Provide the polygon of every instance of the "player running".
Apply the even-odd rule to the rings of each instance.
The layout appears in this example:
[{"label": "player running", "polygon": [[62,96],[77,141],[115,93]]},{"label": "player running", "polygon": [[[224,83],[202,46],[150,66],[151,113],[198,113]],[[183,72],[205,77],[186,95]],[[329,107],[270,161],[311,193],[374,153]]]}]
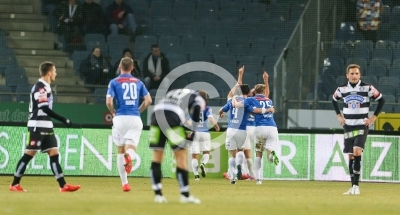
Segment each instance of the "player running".
[{"label": "player running", "polygon": [[[211,107],[206,106],[205,110],[200,113],[200,118],[199,123],[196,123],[196,127],[192,127],[196,132],[194,138],[190,151],[192,155],[192,168],[195,176],[195,180],[201,180],[198,171],[198,162],[200,151],[202,152],[202,158],[200,166],[201,173],[202,177],[206,177],[205,165],[209,162],[209,155],[211,148],[211,136],[209,132],[208,124],[209,120],[214,127],[216,131],[219,131],[220,129],[216,121],[213,116]],[[198,90],[199,95],[204,99],[207,105],[208,96],[207,92],[202,90]]]},{"label": "player running", "polygon": [[158,104],[154,106],[153,112],[151,117],[150,138],[150,147],[153,151],[153,156],[150,171],[152,187],[155,193],[154,201],[158,203],[166,203],[167,199],[162,194],[162,186],[161,182],[162,176],[161,165],[164,154],[164,149],[167,142],[170,145],[174,153],[176,160],[176,177],[178,181],[181,195],[180,200],[181,203],[188,203],[201,204],[200,200],[189,194],[189,186],[187,160],[187,153],[186,146],[187,140],[193,140],[193,137],[196,135],[194,131],[187,137],[185,133],[185,129],[182,125],[189,117],[189,113],[191,113],[194,125],[200,121],[200,113],[205,110],[205,100],[196,92],[189,89],[176,89],[168,92],[166,95]]},{"label": "player running", "polygon": [[[121,58],[119,68],[122,74],[110,81],[107,94],[106,103],[108,109],[113,116],[113,123],[112,132],[113,140],[117,147],[117,166],[122,184],[122,190],[128,193],[131,189],[126,175],[132,171],[132,162],[136,157],[136,151],[140,138],[143,127],[143,123],[139,115],[152,103],[152,99],[148,91],[142,82],[138,79],[132,76],[131,72],[134,68],[134,63],[132,59],[128,57]],[[117,110],[115,111],[113,103],[114,98],[116,100]],[[139,107],[140,98],[144,98],[143,102]]]},{"label": "player running", "polygon": [[[253,111],[261,108],[261,113],[255,113],[255,118],[256,128],[254,132],[255,136],[255,147],[256,151],[255,166],[255,177],[258,184],[262,184],[262,178],[260,174],[261,170],[261,162],[264,150],[268,151],[267,152],[268,160],[278,166],[279,160],[275,152],[279,140],[277,126],[273,118],[274,108],[272,100],[271,100],[264,95],[266,92],[266,84],[257,84],[254,90],[256,95],[253,97],[246,98],[242,103],[233,98],[235,108],[239,108],[244,106],[247,111]],[[268,80],[268,76],[266,72],[263,73],[264,83]]]}]

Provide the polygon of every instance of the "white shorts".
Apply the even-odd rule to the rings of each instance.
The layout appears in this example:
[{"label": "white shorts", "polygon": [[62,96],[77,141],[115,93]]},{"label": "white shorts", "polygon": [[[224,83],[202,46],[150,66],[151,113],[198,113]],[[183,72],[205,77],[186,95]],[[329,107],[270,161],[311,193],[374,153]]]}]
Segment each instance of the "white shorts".
[{"label": "white shorts", "polygon": [[235,129],[233,128],[228,128],[226,134],[226,143],[225,145],[227,150],[234,150],[243,148],[243,146],[245,142],[247,134],[246,130]]},{"label": "white shorts", "polygon": [[140,139],[141,133],[143,128],[143,124],[141,118],[138,116],[130,116],[124,115],[122,116],[117,116],[113,118],[113,122],[112,133],[114,143],[118,146],[123,146],[126,144],[132,145],[136,147],[138,146]]},{"label": "white shorts", "polygon": [[256,127],[254,126],[248,126],[246,127],[247,135],[243,148],[246,150],[250,150],[252,149],[252,145],[254,138],[254,132]]},{"label": "white shorts", "polygon": [[263,152],[264,149],[271,151],[277,150],[276,149],[279,140],[277,127],[269,126],[257,126],[254,132],[255,137],[254,140],[255,146],[255,150],[258,152]]},{"label": "white shorts", "polygon": [[208,132],[196,132],[194,137],[193,142],[190,149],[190,153],[193,154],[200,154],[200,152],[209,151],[211,151],[211,134]]}]

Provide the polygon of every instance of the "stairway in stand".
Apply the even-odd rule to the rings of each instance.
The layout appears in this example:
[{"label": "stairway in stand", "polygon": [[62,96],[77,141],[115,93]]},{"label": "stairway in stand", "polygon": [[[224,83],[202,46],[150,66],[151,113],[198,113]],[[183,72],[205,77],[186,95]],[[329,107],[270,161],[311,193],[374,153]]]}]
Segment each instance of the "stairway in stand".
[{"label": "stairway in stand", "polygon": [[87,95],[90,94],[90,90],[84,87],[84,83],[75,73],[73,69],[73,63],[69,58],[68,53],[54,49],[54,45],[58,40],[58,36],[54,33],[47,31],[48,27],[47,17],[42,15],[39,10],[34,7],[41,0],[0,0],[0,28],[7,33],[6,39],[8,47],[14,49],[19,66],[25,68],[29,80],[29,84],[32,85],[36,83],[39,77],[39,73],[38,69],[41,62],[46,61],[51,61],[55,63],[57,71],[57,76],[56,81],[52,84],[55,95],[55,102],[62,103],[87,103]]}]

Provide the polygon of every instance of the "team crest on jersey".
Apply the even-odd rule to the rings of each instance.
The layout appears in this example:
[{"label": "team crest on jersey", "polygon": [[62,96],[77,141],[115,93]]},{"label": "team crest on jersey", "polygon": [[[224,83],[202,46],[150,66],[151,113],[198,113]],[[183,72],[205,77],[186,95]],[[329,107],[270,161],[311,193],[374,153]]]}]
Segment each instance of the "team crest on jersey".
[{"label": "team crest on jersey", "polygon": [[36,144],[36,143],[33,139],[30,143],[31,146],[35,146]]}]

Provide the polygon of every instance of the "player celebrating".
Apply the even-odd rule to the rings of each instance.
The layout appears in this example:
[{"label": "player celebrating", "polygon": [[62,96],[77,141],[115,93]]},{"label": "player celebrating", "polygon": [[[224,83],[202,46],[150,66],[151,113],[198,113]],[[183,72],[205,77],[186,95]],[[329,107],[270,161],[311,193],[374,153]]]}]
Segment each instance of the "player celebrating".
[{"label": "player celebrating", "polygon": [[164,98],[155,106],[151,117],[150,138],[150,147],[153,151],[153,157],[151,165],[151,176],[152,188],[155,193],[154,201],[158,203],[166,203],[167,199],[162,194],[162,186],[161,182],[162,176],[161,165],[164,154],[165,145],[168,141],[175,155],[177,168],[176,169],[176,177],[179,183],[180,192],[181,192],[180,202],[185,203],[201,204],[200,200],[189,194],[189,188],[186,142],[193,139],[195,132],[192,132],[189,137],[186,136],[183,124],[189,117],[191,114],[194,127],[198,127],[196,125],[200,120],[200,113],[205,110],[205,100],[196,92],[189,89],[176,89],[168,92]]},{"label": "player celebrating", "polygon": [[[127,56],[121,59],[119,67],[122,74],[110,81],[108,88],[106,103],[108,109],[113,116],[113,121],[112,134],[114,143],[117,145],[117,166],[122,184],[122,191],[127,192],[131,190],[130,186],[128,183],[127,174],[131,172],[132,168],[132,161],[136,156],[136,150],[139,143],[141,133],[143,128],[143,124],[140,115],[152,102],[152,98],[142,82],[138,79],[132,76],[131,72],[134,68],[133,60]],[[114,110],[113,100],[116,99],[117,111]],[[139,106],[139,98],[144,97],[143,103]]]},{"label": "player celebrating", "polygon": [[[200,180],[198,169],[198,162],[200,151],[203,153],[201,162],[200,166],[201,172],[202,177],[206,177],[205,165],[209,162],[209,155],[211,148],[211,136],[209,132],[208,125],[209,120],[214,127],[216,131],[219,131],[220,129],[217,123],[212,114],[212,109],[208,106],[206,106],[205,110],[200,113],[200,118],[199,123],[196,123],[197,126],[192,129],[196,131],[194,138],[191,148],[192,160],[192,166],[195,177],[195,180]],[[198,90],[199,95],[204,99],[207,105],[207,99],[208,95],[206,91]]]},{"label": "player celebrating", "polygon": [[[231,184],[236,184],[236,179],[235,174],[240,173],[241,178],[241,172],[236,169],[236,157],[237,149],[241,149],[246,139],[247,134],[246,129],[248,114],[249,113],[242,108],[235,108],[233,105],[232,99],[228,99],[228,101],[219,111],[220,118],[222,118],[224,112],[230,111],[229,118],[228,126],[226,136],[226,141],[225,145],[230,154],[230,157],[228,161],[229,171],[229,176]],[[242,99],[249,93],[250,89],[247,85],[240,85],[233,87],[232,91],[237,91],[234,93],[242,96],[234,99]]]},{"label": "player celebrating", "polygon": [[20,185],[20,181],[30,160],[34,157],[39,149],[42,153],[46,152],[49,156],[50,160],[50,167],[58,182],[60,187],[60,192],[72,192],[80,189],[80,185],[70,185],[66,183],[62,169],[59,162],[59,153],[57,141],[54,134],[53,123],[51,119],[52,117],[62,122],[69,127],[71,126],[71,121],[59,115],[52,110],[53,101],[53,97],[50,85],[55,79],[57,74],[54,63],[46,61],[40,65],[39,70],[41,77],[31,90],[30,94],[29,113],[30,113],[27,125],[29,133],[28,134],[28,143],[24,154],[18,162],[13,181],[9,188],[10,191],[23,192],[27,192]]},{"label": "player celebrating", "polygon": [[[343,153],[347,153],[349,156],[349,169],[352,186],[345,194],[360,195],[359,184],[359,179],[361,171],[361,158],[362,154],[368,134],[369,126],[373,124],[381,110],[385,102],[385,101],[382,95],[375,87],[360,80],[361,77],[360,66],[356,64],[350,64],[346,70],[346,74],[348,81],[348,83],[338,87],[333,96],[332,102],[339,121],[344,129],[344,146]],[[372,116],[368,118],[369,107],[371,98],[378,102],[377,108]],[[341,113],[337,103],[339,99],[344,99],[343,110],[343,116]]]},{"label": "player celebrating", "polygon": [[[273,117],[274,109],[272,100],[271,100],[264,95],[267,93],[265,84],[257,84],[254,89],[255,95],[254,97],[250,97],[241,102],[234,99],[234,106],[239,108],[244,106],[247,111],[251,111],[255,113],[255,119],[256,127],[254,132],[255,136],[255,147],[256,151],[255,166],[255,177],[258,184],[262,184],[260,172],[261,170],[261,162],[264,150],[268,151],[267,152],[268,160],[278,166],[279,160],[275,152],[275,147],[276,149],[279,140],[277,127]],[[268,76],[266,72],[263,73],[264,83],[268,81]],[[261,107],[261,113],[258,111]],[[259,109],[256,111],[254,110]]]}]

